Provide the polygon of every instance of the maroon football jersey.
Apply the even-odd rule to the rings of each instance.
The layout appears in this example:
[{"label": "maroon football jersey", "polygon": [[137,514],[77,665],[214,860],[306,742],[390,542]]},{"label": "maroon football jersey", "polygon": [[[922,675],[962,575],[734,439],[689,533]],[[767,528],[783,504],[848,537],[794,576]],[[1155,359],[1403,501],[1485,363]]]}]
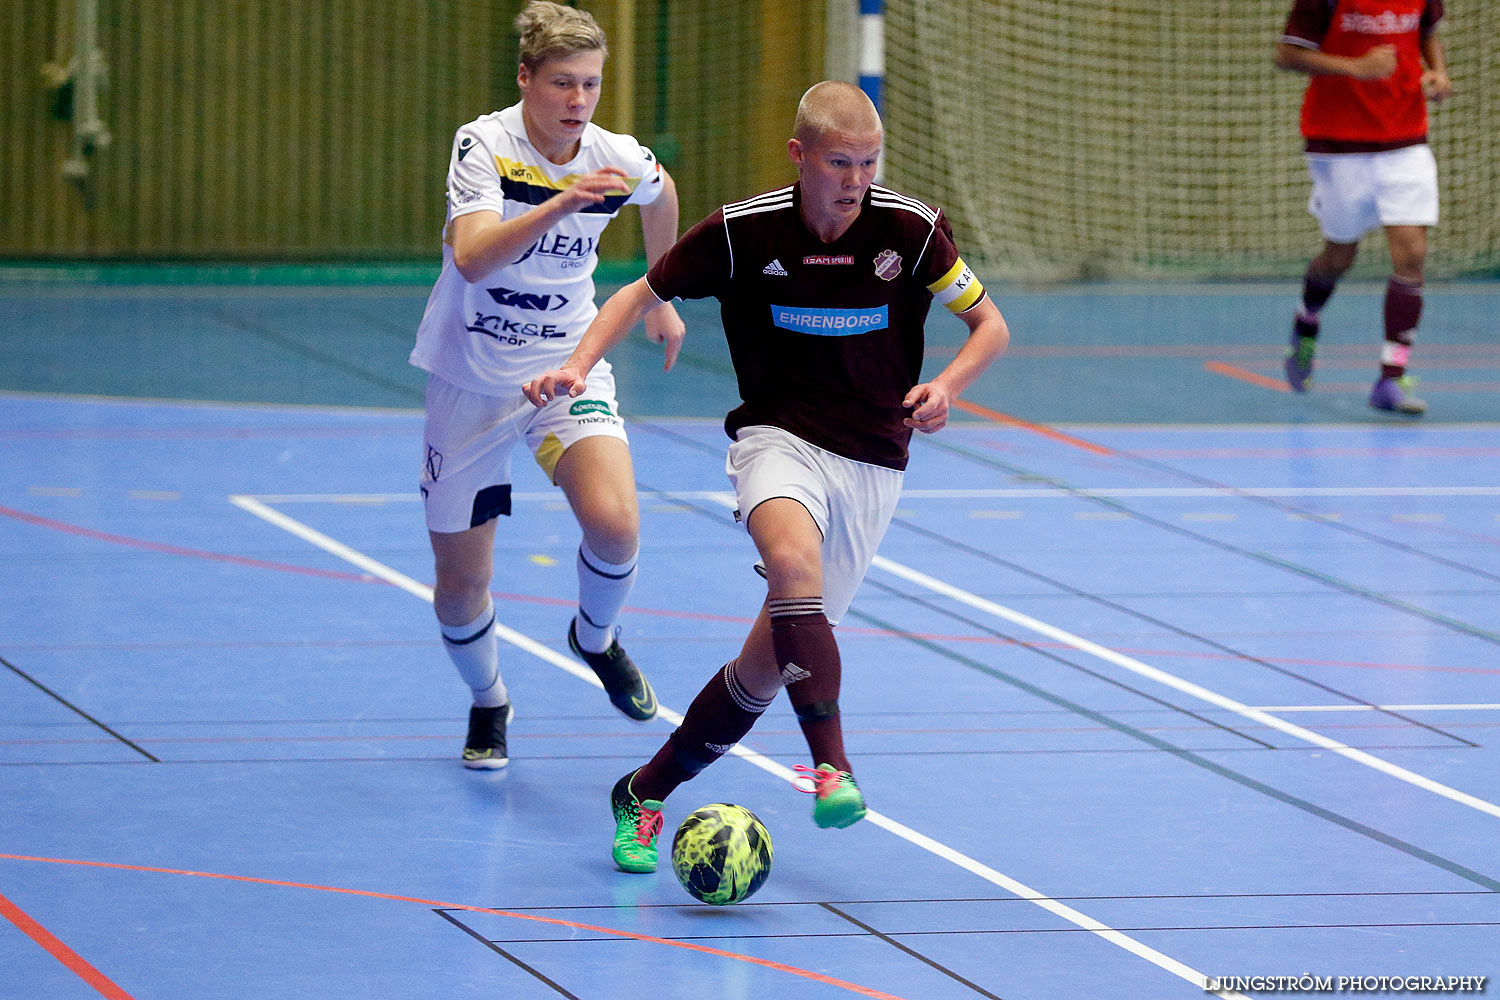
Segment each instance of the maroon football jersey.
[{"label": "maroon football jersey", "polygon": [[814,445],[853,460],[904,471],[912,429],[903,426],[903,397],[920,380],[926,315],[936,292],[965,311],[982,300],[984,292],[960,259],[942,211],[877,185],[871,187],[854,222],[840,238],[827,244],[807,228],[799,213],[800,189],[795,185],[725,206],[694,226],[653,266],[645,279],[658,299],[717,297],[742,402],[726,416],[725,429],[733,439],[741,427],[764,424],[779,427]]}]

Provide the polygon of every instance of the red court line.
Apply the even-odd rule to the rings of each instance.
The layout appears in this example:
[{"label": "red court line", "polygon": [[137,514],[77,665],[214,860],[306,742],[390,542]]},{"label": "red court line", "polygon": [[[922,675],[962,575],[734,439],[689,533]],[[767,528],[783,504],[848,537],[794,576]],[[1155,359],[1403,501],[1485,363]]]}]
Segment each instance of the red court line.
[{"label": "red court line", "polygon": [[[158,553],[223,562],[250,567],[353,582],[372,583],[389,586],[388,581],[368,574],[314,568],[204,550],[199,550],[108,533],[31,514],[0,505],[0,516],[10,517],[32,525],[92,539]],[[627,607],[623,610],[657,616],[745,624],[753,624],[753,617],[658,609]],[[533,595],[493,592],[493,596],[511,601],[560,606],[574,606],[576,600]]]},{"label": "red court line", "polygon": [[242,439],[290,437],[303,438],[381,436],[413,430],[414,424],[403,423],[361,427],[266,427],[134,428],[112,427],[84,428],[0,428],[0,438],[21,439],[210,439],[219,438]]},{"label": "red court line", "polygon": [[[1484,393],[1500,391],[1500,381],[1439,381],[1435,379],[1423,379],[1419,377],[1415,380],[1415,387],[1424,395],[1448,393]],[[1315,389],[1325,392],[1352,393],[1363,393],[1368,392],[1376,376],[1374,366],[1370,365],[1371,375],[1370,380],[1358,381],[1338,381],[1320,380],[1316,382]]]},{"label": "red court line", "polygon": [[[1261,387],[1281,392],[1291,392],[1290,387],[1280,378],[1263,375],[1235,364],[1219,361],[1206,361],[1203,366],[1207,371]],[[1467,382],[1449,382],[1427,381],[1420,387],[1427,392],[1461,392],[1474,393],[1500,390],[1500,382],[1487,381]],[[1317,388],[1325,392],[1361,393],[1368,391],[1370,383],[1349,381],[1341,382],[1318,381]]]},{"label": "red court line", "polygon": [[[93,861],[26,856],[0,853],[0,859],[196,877],[270,886],[311,890],[399,902],[415,903],[427,907],[489,914],[673,947],[760,966],[838,988],[875,1000],[905,1000],[900,997],[812,971],[760,958],[727,951],[685,941],[679,941],[628,931],[556,918],[465,904],[452,903],[373,891],[237,875]],[[103,994],[114,1000],[134,1000],[123,992]]]},{"label": "red court line", "polygon": [[[373,575],[300,566],[205,550],[199,550],[108,533],[31,514],[0,505],[0,516],[9,517],[32,525],[109,543],[165,554],[223,562],[250,567],[346,581],[372,583],[389,586],[388,582]],[[719,621],[737,624],[752,624],[755,618],[751,617],[671,610],[625,607],[626,611],[669,617],[706,621]],[[559,606],[574,606],[575,600],[532,595],[494,592],[494,596],[505,600]]]},{"label": "red court line", "polygon": [[105,542],[166,554],[205,559],[258,568],[276,570],[333,579],[361,581],[375,579],[366,575],[292,565],[203,550],[199,550],[112,534],[58,521],[6,507],[0,505],[0,516],[9,517],[32,525]]},{"label": "red court line", "polygon": [[135,1000],[131,996],[4,896],[0,893],[0,913],[61,963],[109,1000]]},{"label": "red court line", "polygon": [[[252,567],[347,581],[388,585],[387,581],[369,575],[318,569],[163,544],[101,532],[0,506],[0,513],[35,525],[112,543],[180,556],[221,561]],[[1500,673],[1488,669],[1289,658],[1282,657],[1278,661],[1290,664],[1435,672]],[[748,625],[754,622],[754,617],[627,606],[623,611],[650,616]],[[1209,659],[1238,659],[1229,654],[1168,650],[1142,650],[1121,648],[1121,652],[1139,655]],[[494,592],[494,596],[508,601],[559,606],[574,606],[574,600],[534,595]],[[937,641],[995,643],[1021,646],[1016,640],[991,637],[914,633],[917,637]],[[92,648],[175,648],[183,644],[97,644],[90,646],[47,645],[45,649]],[[881,636],[908,634],[869,627],[846,626],[843,634]],[[1034,646],[1068,648],[1062,643],[1032,642]],[[206,645],[257,646],[265,643],[216,643]],[[1083,446],[1110,453],[1087,442],[1078,442]],[[288,645],[305,646],[303,641]],[[1038,429],[1056,435],[1045,427]]]},{"label": "red court line", "polygon": [[1043,425],[1024,420],[962,399],[953,400],[953,406],[964,411],[996,422],[1026,429],[1052,439],[1102,455],[1114,455],[1112,449],[1064,433]]},{"label": "red court line", "polygon": [[[155,642],[43,643],[9,644],[11,650],[27,652],[57,652],[183,650],[348,648],[353,647],[429,647],[433,640],[426,638],[409,639]],[[1488,676],[1500,676],[1500,668],[1435,665],[1278,656],[1272,661],[1290,665]],[[876,638],[909,636],[933,642],[1009,646],[1023,646],[1020,640],[990,635],[967,635],[902,631],[856,626],[840,626],[842,634]],[[1131,656],[1238,662],[1244,658],[1240,654],[1191,650],[1146,648],[1120,645],[1110,647]],[[724,616],[627,606],[622,610],[642,616],[695,618],[749,625],[755,620],[748,617]],[[572,606],[576,602],[559,599],[496,593],[497,598]],[[1063,643],[1033,640],[1023,644],[1032,647],[1066,650],[1074,648]],[[1272,633],[1258,633],[1262,639]],[[289,720],[268,720],[279,723]]]},{"label": "red court line", "polygon": [[1203,364],[1206,371],[1242,381],[1260,387],[1282,392],[1291,392],[1290,388],[1281,380],[1261,375],[1234,364],[1216,361],[1208,361]]},{"label": "red court line", "polygon": [[[1500,367],[1500,353],[1493,359],[1436,359],[1428,357],[1419,349],[1415,365],[1420,371],[1435,370],[1468,371],[1489,371]],[[1327,359],[1319,358],[1317,364],[1318,371],[1326,371],[1331,369],[1351,371],[1369,371],[1373,374],[1377,367],[1376,356],[1373,351],[1370,358]]]}]

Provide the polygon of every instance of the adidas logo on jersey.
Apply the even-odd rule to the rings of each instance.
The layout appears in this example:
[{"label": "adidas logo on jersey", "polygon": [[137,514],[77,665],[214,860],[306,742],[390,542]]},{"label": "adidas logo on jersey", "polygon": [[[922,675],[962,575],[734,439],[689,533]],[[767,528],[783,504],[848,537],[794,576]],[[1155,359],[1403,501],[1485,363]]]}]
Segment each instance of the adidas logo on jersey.
[{"label": "adidas logo on jersey", "polygon": [[788,273],[778,259],[773,259],[773,261],[764,267],[762,273],[771,276],[788,276]]}]

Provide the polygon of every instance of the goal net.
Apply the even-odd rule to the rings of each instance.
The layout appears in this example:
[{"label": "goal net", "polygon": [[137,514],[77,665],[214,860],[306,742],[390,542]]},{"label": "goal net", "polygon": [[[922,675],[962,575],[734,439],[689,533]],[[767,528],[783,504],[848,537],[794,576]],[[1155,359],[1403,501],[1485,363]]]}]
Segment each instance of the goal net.
[{"label": "goal net", "polygon": [[[1306,212],[1309,188],[1296,121],[1306,77],[1274,68],[1272,51],[1285,23],[1289,0],[1203,0],[1185,5],[1133,0],[887,0],[885,18],[886,182],[948,209],[965,252],[993,275],[1041,281],[1097,277],[1191,277],[1277,275],[1300,271],[1319,243],[1316,223]],[[1500,268],[1500,29],[1483,4],[1451,4],[1441,28],[1456,95],[1431,114],[1431,141],[1439,166],[1443,222],[1433,236],[1430,272],[1437,276]],[[1367,272],[1387,266],[1381,241],[1372,241],[1360,266]]]}]

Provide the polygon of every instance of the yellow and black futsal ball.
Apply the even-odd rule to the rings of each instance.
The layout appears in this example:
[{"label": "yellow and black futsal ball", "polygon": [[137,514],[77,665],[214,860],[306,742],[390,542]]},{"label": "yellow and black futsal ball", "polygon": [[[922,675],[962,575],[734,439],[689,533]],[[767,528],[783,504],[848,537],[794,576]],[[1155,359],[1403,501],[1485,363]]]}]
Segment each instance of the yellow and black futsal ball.
[{"label": "yellow and black futsal ball", "polygon": [[711,804],[698,809],[686,817],[674,836],[672,844],[672,864],[677,877],[689,894],[706,903],[724,905],[740,902],[752,895],[770,874],[773,850],[769,834],[759,819],[749,810],[734,804]]}]

